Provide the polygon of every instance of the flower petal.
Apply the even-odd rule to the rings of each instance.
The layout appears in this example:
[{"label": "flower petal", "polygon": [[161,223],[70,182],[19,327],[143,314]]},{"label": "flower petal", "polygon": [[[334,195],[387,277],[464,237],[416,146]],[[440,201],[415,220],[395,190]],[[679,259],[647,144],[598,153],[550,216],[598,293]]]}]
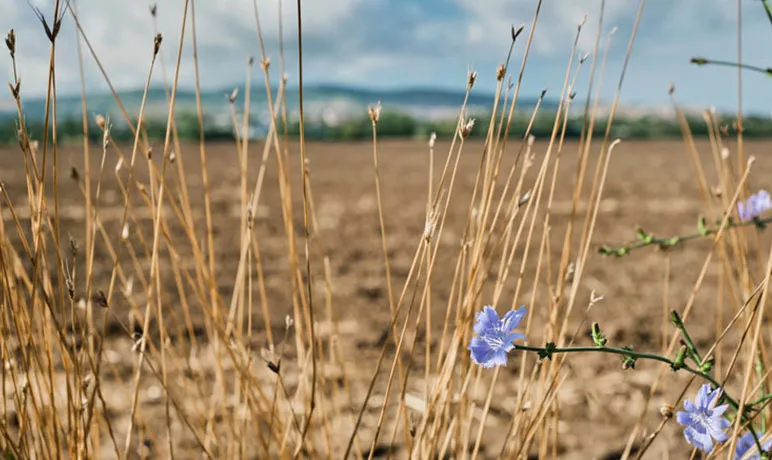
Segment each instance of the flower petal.
[{"label": "flower petal", "polygon": [[729,423],[726,419],[719,417],[711,419],[706,425],[706,427],[710,436],[720,443],[727,441],[728,437],[724,430],[729,427]]},{"label": "flower petal", "polygon": [[716,407],[712,410],[712,416],[714,417],[718,417],[722,415],[727,409],[729,407],[728,404],[724,404]]},{"label": "flower petal", "polygon": [[710,384],[706,383],[701,386],[695,399],[694,403],[697,409],[702,410],[708,409],[710,402],[711,388]]},{"label": "flower petal", "polygon": [[713,447],[713,443],[712,439],[709,434],[705,433],[701,433],[697,431],[697,430],[690,426],[684,430],[684,435],[688,443],[707,453],[711,451]]},{"label": "flower petal", "polygon": [[697,409],[694,404],[691,400],[685,399],[684,402],[684,407],[686,410],[686,411],[691,413],[692,412],[696,411]]},{"label": "flower petal", "polygon": [[476,318],[476,323],[474,326],[474,331],[479,335],[485,335],[493,328],[497,328],[499,325],[499,316],[495,309],[490,306],[485,306],[482,311],[477,313]]},{"label": "flower petal", "polygon": [[745,454],[753,447],[755,443],[752,434],[749,432],[739,438],[736,443],[735,452],[735,460],[742,459]]},{"label": "flower petal", "polygon": [[688,412],[682,411],[680,411],[676,413],[676,418],[678,423],[682,425],[688,426],[694,423],[691,414]]},{"label": "flower petal", "polygon": [[708,408],[714,407],[718,402],[721,396],[722,392],[721,388],[717,388],[710,393],[708,397]]},{"label": "flower petal", "polygon": [[526,308],[523,306],[516,310],[511,310],[504,315],[503,322],[503,330],[506,332],[510,332],[514,330],[519,325],[526,313]]},{"label": "flower petal", "polygon": [[507,356],[506,352],[502,349],[497,351],[493,353],[492,357],[488,361],[487,363],[482,366],[486,368],[491,368],[495,366],[501,366],[506,367],[507,363]]},{"label": "flower petal", "polygon": [[746,220],[748,217],[746,212],[746,208],[744,203],[740,202],[737,203],[738,212],[738,216],[740,220]]},{"label": "flower petal", "polygon": [[479,365],[484,365],[490,360],[493,353],[496,353],[484,339],[477,337],[473,337],[468,348],[470,350],[472,359]]},{"label": "flower petal", "polygon": [[525,342],[527,341],[525,335],[524,335],[520,333],[511,333],[506,336],[507,343],[510,344],[515,341],[518,340],[522,340]]}]

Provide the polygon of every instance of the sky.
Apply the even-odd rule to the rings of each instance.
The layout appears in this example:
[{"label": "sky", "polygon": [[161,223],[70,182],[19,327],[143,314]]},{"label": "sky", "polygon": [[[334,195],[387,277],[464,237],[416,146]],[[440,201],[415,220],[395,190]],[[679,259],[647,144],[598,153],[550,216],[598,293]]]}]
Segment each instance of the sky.
[{"label": "sky", "polygon": [[[371,88],[425,87],[463,90],[470,67],[479,73],[475,91],[493,91],[497,66],[506,59],[512,26],[526,25],[515,48],[509,73],[517,78],[538,0],[302,0],[304,84],[329,83]],[[688,107],[737,111],[737,70],[712,66],[698,67],[688,62],[693,55],[725,60],[737,60],[738,0],[648,0],[645,4],[621,94],[622,104],[652,107],[669,105],[668,87],[674,83],[678,102]],[[160,86],[164,74],[172,79],[182,27],[185,0],[73,0],[80,26],[115,88],[120,90],[142,88],[147,77],[156,29],[164,35],[161,66],[154,73],[153,83]],[[261,58],[253,0],[195,0],[195,21],[202,88],[221,89],[244,85],[249,57]],[[555,99],[560,95],[579,22],[587,15],[578,43],[579,53],[592,52],[596,38],[602,0],[543,0],[522,83],[521,95],[534,97],[545,87]],[[50,45],[31,6],[36,6],[51,23],[55,0],[0,0],[0,34],[14,28],[17,36],[17,62],[24,98],[45,94]],[[260,24],[274,82],[280,70],[279,25],[283,24],[285,67],[289,86],[298,84],[297,2],[293,0],[257,0]],[[609,39],[609,56],[600,91],[605,102],[613,100],[640,0],[606,0],[601,36],[601,52]],[[739,0],[742,10],[742,61],[763,67],[772,66],[772,29],[759,0]],[[66,14],[56,50],[58,94],[79,93],[81,84],[76,41],[77,31],[72,14]],[[744,111],[772,115],[772,77],[745,71],[742,77]],[[189,9],[179,76],[181,88],[192,88],[195,82]],[[83,70],[87,92],[103,92],[107,88],[93,57],[83,45]],[[591,59],[580,68],[575,89],[580,96],[586,94]],[[9,80],[12,76],[11,60],[4,48],[0,57],[0,75]],[[262,83],[259,65],[254,66],[255,83]],[[154,3],[158,6],[155,24],[148,7]],[[10,99],[7,91],[1,91],[0,100]]]}]

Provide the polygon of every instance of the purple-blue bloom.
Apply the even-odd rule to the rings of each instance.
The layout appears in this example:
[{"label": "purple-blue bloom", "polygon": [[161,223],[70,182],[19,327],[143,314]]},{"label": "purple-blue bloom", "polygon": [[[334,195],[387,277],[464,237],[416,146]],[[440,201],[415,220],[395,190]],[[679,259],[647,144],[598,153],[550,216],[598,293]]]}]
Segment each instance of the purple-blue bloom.
[{"label": "purple-blue bloom", "polygon": [[760,190],[755,194],[750,196],[745,203],[741,202],[737,203],[738,211],[739,220],[749,220],[762,214],[766,211],[772,208],[772,200],[769,193],[765,190]]},{"label": "purple-blue bloom", "polygon": [[490,368],[496,366],[506,366],[507,360],[507,353],[515,347],[512,342],[519,339],[526,340],[525,336],[520,333],[513,332],[526,314],[526,310],[524,306],[516,310],[510,310],[501,320],[495,309],[490,306],[485,306],[482,311],[477,313],[474,328],[479,337],[473,337],[468,348],[471,352],[471,356],[474,361],[485,368]]},{"label": "purple-blue bloom", "polygon": [[707,383],[701,386],[693,403],[687,399],[683,400],[685,411],[678,411],[677,416],[678,423],[685,426],[684,435],[688,443],[707,453],[713,449],[713,438],[720,444],[729,438],[724,431],[730,426],[730,422],[722,417],[729,405],[715,406],[721,395],[721,388],[711,390],[711,385]]},{"label": "purple-blue bloom", "polygon": [[[737,440],[735,448],[735,455],[734,460],[760,460],[760,454],[757,449],[754,438],[752,433],[748,432]],[[770,439],[762,444],[762,448],[766,451],[772,448],[772,439]],[[752,455],[746,456],[750,451],[754,451]],[[762,435],[757,433],[759,439]]]}]

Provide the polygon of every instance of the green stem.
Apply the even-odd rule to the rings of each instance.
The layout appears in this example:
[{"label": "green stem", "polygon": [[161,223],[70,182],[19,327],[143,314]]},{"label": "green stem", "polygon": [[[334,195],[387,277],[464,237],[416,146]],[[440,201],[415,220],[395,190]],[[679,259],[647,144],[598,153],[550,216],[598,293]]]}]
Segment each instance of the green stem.
[{"label": "green stem", "polygon": [[705,65],[713,65],[731,67],[737,68],[737,67],[748,70],[761,73],[768,75],[772,75],[772,68],[769,67],[765,68],[757,66],[729,61],[717,60],[708,59],[700,57],[691,58],[691,62],[695,64],[700,66]]},{"label": "green stem", "polygon": [[[720,227],[707,228],[703,231],[684,235],[667,238],[658,238],[651,235],[645,239],[640,239],[636,242],[618,247],[603,246],[599,248],[599,252],[604,255],[615,255],[619,257],[626,255],[633,250],[655,245],[663,249],[671,248],[683,242],[709,236],[718,233]],[[729,220],[725,227],[727,229],[754,226],[760,227],[772,222],[772,217],[768,217],[763,219],[755,218],[749,220],[737,222]]]},{"label": "green stem", "polygon": [[[668,364],[675,369],[682,369],[692,374],[703,378],[713,384],[716,389],[722,386],[710,375],[697,369],[684,365],[674,367],[675,362],[669,358],[659,355],[649,353],[637,352],[633,350],[623,348],[605,347],[592,347],[588,346],[559,348],[554,346],[554,344],[549,344],[553,346],[543,347],[538,347],[523,345],[515,345],[515,350],[531,351],[549,357],[554,354],[559,353],[596,352],[615,354],[636,359],[644,359],[662,362]],[[738,413],[744,423],[747,419],[744,413],[739,414],[739,404],[723,390],[721,398]],[[760,441],[752,426],[749,423],[748,430],[752,435],[759,452],[763,452]],[[758,403],[758,401],[745,406],[748,408]],[[772,395],[768,395],[763,398],[772,398]]]},{"label": "green stem", "polygon": [[769,2],[768,0],[762,0],[763,5],[768,18],[771,24],[772,24],[772,7]]},{"label": "green stem", "polygon": [[754,406],[765,403],[767,401],[771,399],[772,399],[772,394],[768,394],[763,396],[756,400],[748,404],[750,406]]},{"label": "green stem", "polygon": [[695,363],[701,371],[703,363],[698,351],[680,316],[674,309],[671,313],[671,321],[680,332],[686,345],[688,354],[695,362]]},{"label": "green stem", "polygon": [[[559,353],[592,352],[600,352],[632,357],[636,359],[644,359],[657,361],[674,366],[674,361],[664,356],[648,353],[638,352],[627,349],[610,347],[588,347],[578,347],[556,348],[551,350],[552,354]],[[721,386],[712,376],[697,369],[684,365],[681,369],[700,377],[710,382],[717,388]],[[537,352],[548,353],[550,352],[547,348],[522,345],[515,345],[515,349]],[[737,410],[739,406],[735,400],[723,392],[723,398],[733,409]]]}]

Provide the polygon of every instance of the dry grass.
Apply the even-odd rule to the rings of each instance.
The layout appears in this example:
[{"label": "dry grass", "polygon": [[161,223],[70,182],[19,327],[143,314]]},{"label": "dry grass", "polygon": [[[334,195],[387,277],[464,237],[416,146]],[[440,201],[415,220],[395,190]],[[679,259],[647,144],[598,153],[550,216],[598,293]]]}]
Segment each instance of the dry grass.
[{"label": "dry grass", "polygon": [[[476,126],[460,112],[456,136],[428,143],[378,141],[378,107],[372,107],[373,144],[304,144],[271,129],[264,143],[237,138],[233,144],[180,144],[172,115],[184,41],[190,33],[195,47],[195,4],[187,0],[183,24],[189,14],[192,26],[180,36],[172,75],[161,65],[170,105],[167,134],[162,145],[150,145],[140,123],[143,113],[100,118],[103,144],[61,149],[57,141],[54,79],[49,88],[46,138],[33,141],[27,137],[18,79],[11,84],[20,115],[19,148],[3,151],[0,235],[1,336],[3,407],[0,448],[14,458],[374,458],[622,458],[690,455],[678,428],[659,408],[676,405],[702,381],[664,365],[641,361],[632,371],[608,355],[556,355],[552,361],[514,350],[508,367],[488,371],[473,363],[467,350],[474,313],[493,303],[500,312],[526,304],[529,312],[524,328],[530,344],[589,344],[589,323],[598,321],[612,344],[674,356],[682,335],[668,323],[670,309],[679,311],[704,358],[715,357],[712,375],[743,405],[769,393],[765,349],[770,339],[764,318],[770,262],[763,258],[770,241],[752,228],[720,228],[714,235],[663,252],[644,247],[621,259],[600,256],[598,246],[626,242],[637,225],[662,237],[694,231],[699,214],[720,223],[769,166],[746,160],[768,148],[724,135],[710,112],[705,114],[714,136],[695,144],[684,121],[684,143],[627,143],[609,138],[564,142],[564,123],[579,72],[592,72],[594,82],[601,80],[609,39],[599,21],[594,55],[569,60],[552,137],[541,140],[508,136],[537,18],[512,44],[524,49],[520,68],[501,68],[491,126]],[[259,62],[275,121],[287,116],[281,80],[274,100],[265,49]],[[110,138],[111,123],[129,123],[136,135],[133,145],[116,145]],[[240,120],[232,97],[234,132],[246,126],[254,61],[250,60],[244,94],[245,117]],[[148,59],[148,85],[157,67],[159,35]],[[596,106],[591,86],[585,112],[591,127]],[[469,130],[487,130],[485,142],[466,142]],[[52,50],[52,69],[58,25],[46,23]],[[733,439],[718,454],[728,453],[743,424],[736,423]],[[82,30],[78,30],[91,58],[99,61]],[[53,17],[60,17],[68,6],[57,1]],[[256,28],[262,45],[258,5],[255,1]],[[517,74],[513,89],[504,84],[509,73]],[[469,73],[467,91],[475,85],[476,74]]]}]

